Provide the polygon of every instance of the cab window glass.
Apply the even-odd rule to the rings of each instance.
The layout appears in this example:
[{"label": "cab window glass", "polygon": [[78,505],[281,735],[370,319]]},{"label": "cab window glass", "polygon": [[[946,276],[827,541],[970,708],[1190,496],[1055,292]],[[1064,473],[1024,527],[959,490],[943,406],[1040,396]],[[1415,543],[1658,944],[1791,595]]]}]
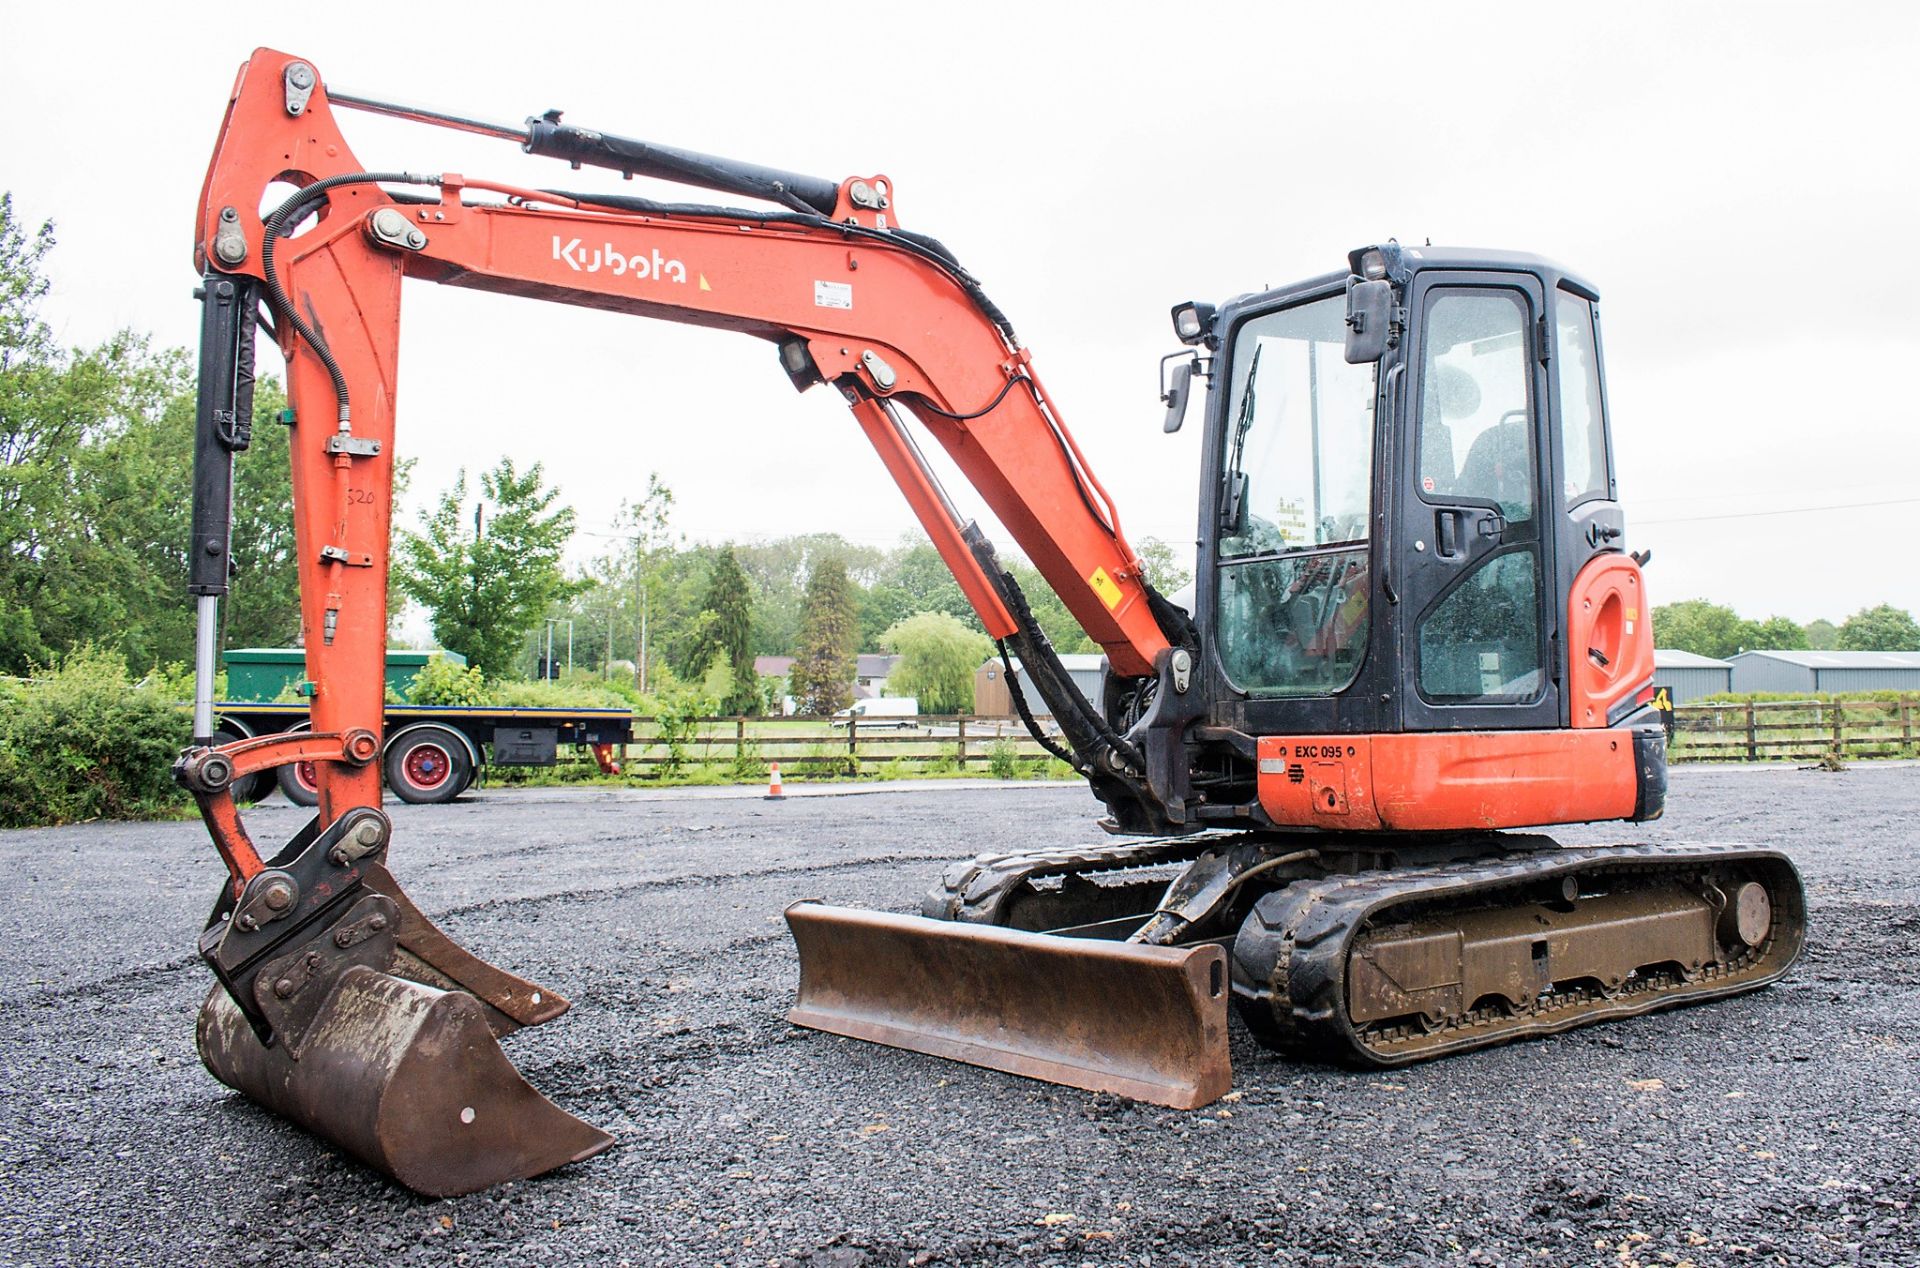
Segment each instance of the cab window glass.
[{"label": "cab window glass", "polygon": [[1519,292],[1504,289],[1440,290],[1429,296],[1422,363],[1418,477],[1422,496],[1437,502],[1477,501],[1495,504],[1507,520],[1517,524],[1533,519],[1533,446],[1526,339],[1527,308]]},{"label": "cab window glass", "polygon": [[1538,697],[1545,681],[1539,638],[1539,587],[1537,551],[1527,548],[1496,556],[1475,570],[1422,619],[1419,634],[1420,691],[1429,700],[1454,704],[1521,703]]},{"label": "cab window glass", "polygon": [[1345,297],[1337,295],[1251,319],[1240,328],[1233,345],[1233,385],[1223,464],[1229,482],[1244,479],[1239,532],[1224,532],[1217,548],[1222,557],[1247,557],[1368,539],[1376,367],[1372,364],[1349,365],[1344,359]]},{"label": "cab window glass", "polygon": [[1557,354],[1553,361],[1560,404],[1560,433],[1564,470],[1564,491],[1568,507],[1586,500],[1609,495],[1606,443],[1592,304],[1585,298],[1560,289],[1555,296]]},{"label": "cab window glass", "polygon": [[1261,697],[1335,694],[1352,684],[1366,656],[1369,633],[1369,521],[1374,448],[1375,365],[1345,362],[1345,296],[1337,294],[1250,319],[1239,328],[1232,345],[1228,424],[1223,438],[1216,646],[1225,673],[1238,688]]}]

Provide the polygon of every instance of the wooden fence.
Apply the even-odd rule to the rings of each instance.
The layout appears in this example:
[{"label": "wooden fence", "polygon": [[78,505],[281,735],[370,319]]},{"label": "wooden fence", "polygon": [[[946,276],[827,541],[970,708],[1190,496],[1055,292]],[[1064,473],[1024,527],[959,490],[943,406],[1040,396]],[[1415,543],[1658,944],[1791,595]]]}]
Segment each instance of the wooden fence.
[{"label": "wooden fence", "polygon": [[1920,712],[1920,696],[1894,699],[1867,699],[1751,702],[1726,704],[1695,704],[1677,707],[1669,757],[1674,761],[1815,760],[1826,757],[1915,757],[1915,721]]},{"label": "wooden fence", "polygon": [[[626,768],[733,767],[751,778],[776,761],[788,775],[872,775],[890,767],[904,774],[1006,770],[1010,762],[1025,774],[1050,757],[1017,720],[954,716],[922,717],[898,728],[880,720],[837,725],[827,718],[699,718],[679,730],[647,716],[635,718],[633,742],[621,747],[619,759]],[[1679,706],[1668,757],[1674,762],[1804,760],[1827,758],[1920,757],[1914,730],[1920,719],[1920,696],[1895,699],[1807,700]]]},{"label": "wooden fence", "polygon": [[[954,716],[918,716],[893,726],[888,719],[833,723],[829,718],[694,718],[684,734],[652,717],[635,717],[633,742],[618,748],[618,759],[626,769],[699,766],[736,767],[744,774],[777,762],[785,775],[846,775],[883,773],[890,766],[904,774],[1006,770],[1009,762],[1023,774],[1051,757],[1017,720]],[[1057,730],[1047,728],[1063,748]]]}]

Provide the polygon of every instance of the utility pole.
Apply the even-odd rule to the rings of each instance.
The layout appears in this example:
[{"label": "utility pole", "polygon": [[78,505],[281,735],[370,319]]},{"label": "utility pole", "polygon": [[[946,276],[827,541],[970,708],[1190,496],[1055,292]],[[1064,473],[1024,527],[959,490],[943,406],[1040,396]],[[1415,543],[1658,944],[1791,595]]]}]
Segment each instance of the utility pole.
[{"label": "utility pole", "polygon": [[546,652],[543,668],[543,679],[556,680],[560,677],[554,658],[554,632],[557,625],[564,623],[568,627],[567,644],[567,668],[570,674],[573,668],[573,643],[574,623],[571,618],[558,618],[548,617],[546,621],[546,634],[545,638]]},{"label": "utility pole", "polygon": [[649,591],[645,584],[642,547],[644,533],[636,533],[634,538],[635,554],[636,593],[641,613],[638,657],[636,667],[636,681],[639,691],[644,694],[648,688]]}]

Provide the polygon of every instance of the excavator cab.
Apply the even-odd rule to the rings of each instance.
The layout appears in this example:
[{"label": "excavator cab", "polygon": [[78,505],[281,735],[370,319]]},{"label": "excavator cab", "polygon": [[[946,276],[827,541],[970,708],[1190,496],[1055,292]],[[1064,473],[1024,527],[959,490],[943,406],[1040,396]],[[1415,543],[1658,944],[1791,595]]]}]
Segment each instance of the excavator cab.
[{"label": "excavator cab", "polygon": [[[1354,252],[1354,270],[1226,304],[1200,339],[1217,351],[1203,488],[1215,493],[1202,517],[1196,616],[1214,651],[1202,659],[1209,691],[1252,735],[1563,729],[1592,722],[1572,715],[1568,650],[1577,618],[1567,605],[1578,575],[1596,557],[1617,556],[1624,516],[1615,498],[1598,353],[1596,291],[1583,281],[1534,256],[1387,245]],[[1581,659],[1614,687],[1605,721],[1615,724],[1650,700],[1652,667],[1641,600],[1622,606],[1622,646],[1580,645]],[[1377,342],[1355,300],[1367,287],[1390,288]],[[1640,818],[1659,813],[1657,800],[1640,807]]]}]

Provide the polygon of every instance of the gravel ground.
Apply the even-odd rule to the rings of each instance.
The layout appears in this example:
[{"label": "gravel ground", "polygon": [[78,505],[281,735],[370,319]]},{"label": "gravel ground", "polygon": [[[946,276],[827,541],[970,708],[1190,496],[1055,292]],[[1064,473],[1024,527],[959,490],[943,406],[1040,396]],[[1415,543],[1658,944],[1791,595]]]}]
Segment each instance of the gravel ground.
[{"label": "gravel ground", "polygon": [[[1274,1060],[1234,1025],[1235,1095],[1206,1111],[1176,1113],[794,1029],[782,1020],[796,976],[780,908],[800,896],[910,911],[946,860],[994,844],[1058,845],[1096,838],[1094,802],[1077,787],[926,787],[785,800],[549,789],[475,792],[449,808],[396,807],[395,867],[420,905],[475,951],[572,995],[571,1015],[506,1044],[534,1085],[619,1138],[612,1152],[546,1177],[447,1202],[415,1198],[213,1082],[192,1048],[193,1017],[209,980],[191,948],[218,874],[198,824],[105,825],[0,834],[7,898],[0,906],[0,1262],[27,1264],[879,1264],[1920,1263],[1920,1203],[1914,1145],[1920,1062],[1920,880],[1908,827],[1920,816],[1920,767],[1876,765],[1833,774],[1780,768],[1676,771],[1673,809],[1648,838],[1761,842],[1788,849],[1807,875],[1814,923],[1808,952],[1787,982],[1756,995],[1384,1074],[1358,1074]],[[276,799],[251,815],[259,839],[282,840],[300,819]],[[1642,829],[1577,828],[1563,838],[1596,843]]]}]

